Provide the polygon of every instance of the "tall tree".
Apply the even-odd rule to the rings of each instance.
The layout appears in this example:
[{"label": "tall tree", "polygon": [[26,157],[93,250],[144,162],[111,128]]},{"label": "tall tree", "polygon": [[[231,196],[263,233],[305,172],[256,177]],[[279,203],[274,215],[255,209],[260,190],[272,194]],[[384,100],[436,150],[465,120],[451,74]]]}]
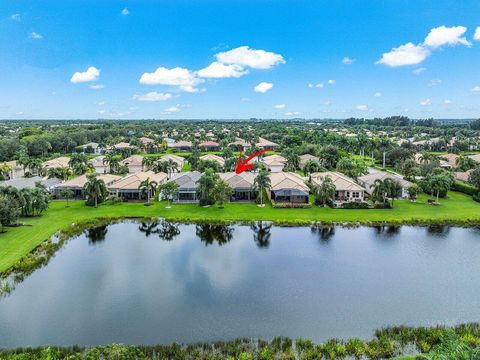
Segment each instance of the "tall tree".
[{"label": "tall tree", "polygon": [[179,186],[176,182],[172,181],[169,181],[159,186],[158,190],[161,195],[161,197],[167,200],[167,204],[166,208],[170,208],[170,201],[178,191],[179,187]]},{"label": "tall tree", "polygon": [[317,185],[312,186],[312,192],[315,198],[315,204],[323,206],[332,204],[335,197],[336,188],[330,176],[326,176],[321,179],[321,183]]},{"label": "tall tree", "polygon": [[224,207],[224,203],[229,202],[230,198],[231,197],[233,193],[233,189],[232,188],[225,180],[219,179],[216,183],[213,189],[213,194],[215,202],[218,204],[219,208],[223,208]]},{"label": "tall tree", "polygon": [[83,188],[85,194],[87,199],[87,203],[93,200],[94,208],[98,207],[98,203],[103,201],[108,195],[108,190],[103,180],[97,178],[96,175],[92,174],[87,176],[87,180],[88,179]]},{"label": "tall tree", "polygon": [[263,193],[271,186],[271,182],[268,171],[265,169],[261,169],[258,173],[254,180],[254,188],[258,191],[260,198],[260,206],[264,206],[263,199]]},{"label": "tall tree", "polygon": [[146,195],[148,205],[150,202],[150,197],[153,192],[154,194],[157,188],[158,184],[158,183],[154,181],[151,181],[149,177],[141,182],[138,188],[141,192],[141,193]]}]

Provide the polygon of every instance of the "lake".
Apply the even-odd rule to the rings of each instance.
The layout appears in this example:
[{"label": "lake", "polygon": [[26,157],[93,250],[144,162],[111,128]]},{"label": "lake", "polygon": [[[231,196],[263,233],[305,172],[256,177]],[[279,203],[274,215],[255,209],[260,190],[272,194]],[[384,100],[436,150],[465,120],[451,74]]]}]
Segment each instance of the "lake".
[{"label": "lake", "polygon": [[269,339],[275,336],[304,337],[319,341],[334,337],[342,338],[355,337],[370,338],[375,329],[388,325],[414,325],[453,324],[480,320],[480,230],[476,228],[430,227],[372,227],[312,229],[308,227],[276,227],[264,222],[254,225],[189,225],[161,221],[140,223],[129,221],[92,229],[68,241],[49,263],[28,277],[7,297],[0,299],[0,347],[33,346],[49,344],[68,345],[72,344],[93,345],[115,342],[144,344],[225,340],[240,337],[257,337]]}]

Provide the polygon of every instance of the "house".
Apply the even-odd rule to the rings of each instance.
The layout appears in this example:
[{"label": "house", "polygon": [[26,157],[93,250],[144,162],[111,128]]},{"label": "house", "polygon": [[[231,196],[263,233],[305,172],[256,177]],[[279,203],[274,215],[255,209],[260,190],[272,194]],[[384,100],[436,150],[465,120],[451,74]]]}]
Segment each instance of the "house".
[{"label": "house", "polygon": [[468,182],[469,176],[473,169],[470,169],[470,170],[463,172],[456,172],[455,175],[455,180],[463,182]]},{"label": "house", "polygon": [[181,156],[170,154],[168,154],[163,156],[158,160],[161,162],[167,162],[170,160],[171,160],[177,164],[177,168],[179,168],[173,172],[180,172],[184,166],[185,162],[185,158]]},{"label": "house", "polygon": [[179,203],[194,203],[199,201],[197,193],[198,184],[197,183],[200,178],[202,174],[197,171],[189,171],[191,172],[175,173],[170,180],[178,184],[179,188],[178,192],[174,196],[173,201]]},{"label": "house", "polygon": [[275,143],[261,137],[259,137],[258,140],[259,141],[255,144],[258,148],[266,150],[275,150],[279,145]]},{"label": "house", "polygon": [[440,155],[441,163],[444,162],[448,163],[450,168],[456,167],[457,161],[459,157],[459,155],[451,153],[447,153],[449,154],[444,154]]},{"label": "house", "polygon": [[92,142],[78,146],[77,147],[77,148],[82,150],[83,153],[88,154],[100,154],[102,153],[104,149],[103,148],[100,144],[93,142]]},{"label": "house", "polygon": [[123,165],[128,167],[128,172],[131,173],[135,173],[142,172],[144,167],[143,164],[143,156],[137,155],[133,155],[121,161],[120,160],[120,165]]},{"label": "house", "polygon": [[472,159],[478,163],[480,163],[480,154],[476,154],[474,155],[468,155],[468,157]]},{"label": "house", "polygon": [[[82,175],[66,181],[55,186],[52,190],[52,194],[58,197],[61,193],[61,191],[67,189],[73,191],[73,198],[84,198],[83,186],[87,183],[88,179],[86,174]],[[97,179],[104,181],[107,187],[113,183],[121,179],[121,176],[114,175],[110,174],[102,174],[97,176]]]},{"label": "house", "polygon": [[321,185],[326,177],[330,177],[336,189],[334,203],[338,205],[349,202],[360,202],[364,201],[364,198],[366,189],[359,185],[351,178],[341,173],[337,172],[329,171],[331,172],[322,172],[312,173],[310,176],[310,182],[314,185]]},{"label": "house", "polygon": [[89,160],[89,163],[94,167],[95,171],[95,173],[100,174],[108,173],[109,171],[109,167],[108,165],[104,163],[105,156],[101,155],[102,156],[98,156]]},{"label": "house", "polygon": [[173,147],[176,151],[185,152],[190,152],[192,149],[193,144],[189,141],[179,141],[175,143]]},{"label": "house", "polygon": [[205,150],[206,151],[219,151],[220,147],[219,143],[209,140],[210,141],[205,141],[199,144],[199,147]]},{"label": "house", "polygon": [[18,164],[16,160],[12,160],[14,161],[9,161],[5,162],[11,169],[8,175],[9,180],[10,179],[14,179],[22,177],[25,175],[24,167]]},{"label": "house", "polygon": [[303,168],[308,161],[313,161],[319,164],[319,158],[310,154],[299,155],[300,160],[300,164],[299,162],[300,169],[304,169]]},{"label": "house", "polygon": [[309,188],[306,184],[304,178],[297,174],[292,172],[270,173],[271,186],[268,193],[269,198],[277,203],[304,204],[309,204]]},{"label": "house", "polygon": [[136,147],[126,142],[121,142],[114,145],[110,148],[110,150],[117,151],[121,151],[127,149],[132,150]]},{"label": "house", "polygon": [[162,139],[165,143],[166,142],[168,148],[174,148],[175,142],[175,140],[167,137],[165,137]]},{"label": "house", "polygon": [[249,148],[251,147],[251,145],[243,139],[237,137],[235,141],[231,143],[229,143],[229,146],[235,151],[244,151]]},{"label": "house", "polygon": [[364,175],[358,178],[358,183],[365,188],[367,194],[371,195],[373,190],[374,186],[376,180],[380,180],[384,181],[386,178],[398,181],[402,187],[402,193],[401,198],[405,199],[408,198],[408,194],[407,189],[414,184],[404,179],[401,176],[381,171],[377,171],[366,175]]},{"label": "house", "polygon": [[45,172],[49,170],[47,169],[54,168],[62,168],[69,167],[69,163],[70,159],[69,157],[59,157],[44,162],[42,166]]},{"label": "house", "polygon": [[237,201],[252,201],[256,199],[258,194],[254,187],[255,174],[250,172],[244,172],[237,174],[234,172],[228,172],[219,174],[220,178],[228,183],[232,188],[234,192],[230,199],[232,202]]},{"label": "house", "polygon": [[51,191],[54,186],[60,184],[62,180],[55,178],[49,178],[38,176],[34,176],[26,178],[24,177],[9,180],[5,181],[0,181],[0,186],[6,186],[4,187],[10,186],[14,187],[18,189],[29,188],[34,188],[38,184],[44,186],[47,190]]},{"label": "house", "polygon": [[223,169],[225,164],[225,160],[221,157],[217,155],[211,154],[207,154],[199,157],[200,160],[207,161],[213,161],[218,163],[221,168],[222,169]]},{"label": "house", "polygon": [[[163,173],[157,173],[157,174],[152,171],[148,171],[144,172],[139,172],[131,174],[126,176],[108,186],[109,191],[111,195],[115,195],[124,200],[141,200],[143,196],[142,197],[142,192],[139,188],[141,183],[147,179],[148,179],[157,183],[157,185],[163,184],[167,178],[167,174]],[[153,190],[152,192],[151,190],[150,195],[151,199],[155,195]]]},{"label": "house", "polygon": [[147,137],[140,137],[139,140],[141,147],[144,151],[153,150],[157,150],[158,148],[158,147],[155,140],[152,139]]},{"label": "house", "polygon": [[267,156],[265,157],[261,160],[265,165],[270,172],[275,173],[282,172],[284,167],[287,162],[287,159],[279,155],[270,155],[272,156]]}]

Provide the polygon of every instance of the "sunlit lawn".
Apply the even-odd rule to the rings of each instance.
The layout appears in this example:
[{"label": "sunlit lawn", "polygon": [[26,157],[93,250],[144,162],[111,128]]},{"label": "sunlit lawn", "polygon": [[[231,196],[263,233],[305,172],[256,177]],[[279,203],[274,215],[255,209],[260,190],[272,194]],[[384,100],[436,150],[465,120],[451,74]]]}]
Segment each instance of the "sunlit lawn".
[{"label": "sunlit lawn", "polygon": [[264,208],[260,208],[255,204],[251,203],[243,204],[226,204],[224,209],[219,209],[216,205],[205,209],[194,204],[184,205],[173,205],[171,209],[165,209],[166,204],[157,202],[151,206],[146,206],[142,203],[126,203],[101,205],[97,208],[85,206],[83,201],[70,202],[70,207],[66,207],[64,201],[56,201],[51,203],[49,210],[40,217],[21,219],[27,226],[7,229],[7,233],[0,234],[0,272],[4,271],[10,267],[24,255],[31,252],[34,248],[60,230],[72,224],[95,218],[150,217],[163,217],[173,220],[198,221],[205,220],[238,221],[270,220],[278,223],[305,224],[314,221],[344,223],[342,222],[359,223],[377,222],[398,223],[435,222],[455,222],[462,223],[473,222],[480,223],[480,204],[473,201],[470,197],[460,193],[450,192],[448,199],[441,199],[439,206],[427,205],[428,196],[422,195],[416,203],[408,201],[395,201],[395,208],[390,210],[378,209],[358,210],[334,209],[313,207],[309,209],[274,209],[268,203]]}]

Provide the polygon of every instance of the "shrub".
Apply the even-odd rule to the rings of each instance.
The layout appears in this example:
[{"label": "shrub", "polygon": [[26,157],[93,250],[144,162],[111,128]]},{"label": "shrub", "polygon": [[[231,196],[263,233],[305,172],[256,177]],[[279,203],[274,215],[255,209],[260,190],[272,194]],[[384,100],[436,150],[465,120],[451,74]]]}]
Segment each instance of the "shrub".
[{"label": "shrub", "polygon": [[378,203],[374,204],[374,208],[377,209],[391,209],[391,204],[388,202],[384,203]]},{"label": "shrub", "polygon": [[348,203],[344,203],[342,206],[343,209],[367,209],[369,208],[369,204],[365,202],[346,202]]},{"label": "shrub", "polygon": [[452,186],[451,189],[468,195],[476,195],[480,192],[474,186],[467,184],[463,182],[455,181]]},{"label": "shrub", "polygon": [[477,202],[480,202],[480,194],[476,194],[472,196],[473,200]]}]

